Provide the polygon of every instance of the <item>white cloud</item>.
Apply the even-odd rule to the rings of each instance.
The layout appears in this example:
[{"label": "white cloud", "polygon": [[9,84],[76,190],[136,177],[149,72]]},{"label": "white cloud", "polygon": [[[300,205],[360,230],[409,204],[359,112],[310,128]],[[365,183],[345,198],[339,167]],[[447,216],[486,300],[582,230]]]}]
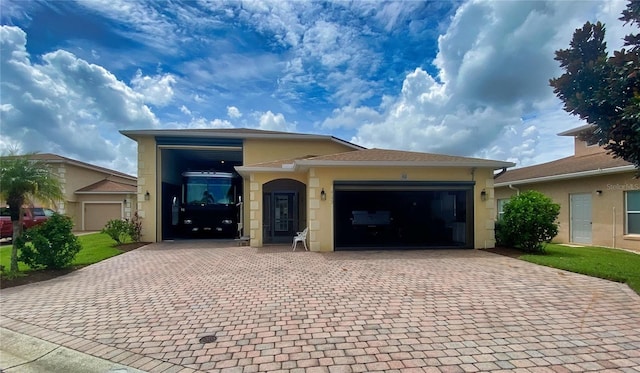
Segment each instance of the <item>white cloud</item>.
[{"label": "white cloud", "polygon": [[569,155],[573,150],[567,139],[557,138],[556,133],[581,123],[563,111],[548,82],[550,78],[562,74],[558,64],[554,59],[556,49],[567,48],[574,29],[601,10],[618,15],[620,10],[607,9],[611,5],[592,2],[502,2],[477,0],[468,2],[459,7],[448,29],[439,38],[438,45],[439,51],[434,62],[438,74],[431,75],[419,67],[406,75],[400,92],[395,96],[385,96],[377,109],[350,105],[334,110],[333,115],[322,123],[323,128],[358,128],[351,141],[365,146],[406,149],[411,150],[487,157],[512,160],[521,165],[545,161]]},{"label": "white cloud", "polygon": [[168,74],[153,76],[143,76],[141,71],[139,69],[131,82],[132,88],[144,98],[144,102],[158,106],[165,106],[172,100],[174,93],[172,86],[176,83],[176,79],[173,75]]},{"label": "white cloud", "polygon": [[205,118],[200,117],[198,118],[194,118],[188,123],[175,123],[171,125],[178,128],[201,129],[212,128],[234,128],[234,125],[230,122],[228,120],[216,119],[209,120]]},{"label": "white cloud", "polygon": [[102,165],[120,157],[132,157],[117,152],[117,145],[127,140],[116,131],[122,128],[153,128],[159,124],[154,114],[145,104],[145,98],[100,66],[85,61],[66,51],[58,50],[38,57],[39,63],[34,63],[26,50],[26,35],[20,28],[9,26],[0,26],[0,46],[3,51],[0,55],[1,82],[3,93],[3,109],[0,113],[3,142],[18,146],[24,151],[51,152]]},{"label": "white cloud", "polygon": [[364,124],[379,122],[382,118],[380,114],[372,108],[366,107],[357,107],[347,106],[340,108],[334,109],[331,117],[326,118],[321,125],[322,128],[327,129],[348,128],[346,129],[356,128]]},{"label": "white cloud", "polygon": [[296,127],[295,123],[288,123],[285,118],[283,114],[279,113],[275,114],[269,111],[262,113],[254,113],[254,115],[259,117],[259,122],[258,129],[275,131],[294,132]]},{"label": "white cloud", "polygon": [[180,108],[180,111],[184,114],[190,116],[192,115],[192,112],[184,105],[183,104]]},{"label": "white cloud", "polygon": [[234,106],[227,106],[227,116],[234,119],[242,117],[242,114],[238,108]]}]

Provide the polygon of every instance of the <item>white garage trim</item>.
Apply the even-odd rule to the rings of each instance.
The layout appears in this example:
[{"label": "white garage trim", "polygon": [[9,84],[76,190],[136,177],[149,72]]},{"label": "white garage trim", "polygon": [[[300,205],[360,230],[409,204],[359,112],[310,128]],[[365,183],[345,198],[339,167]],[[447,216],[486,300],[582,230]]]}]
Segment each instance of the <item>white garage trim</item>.
[{"label": "white garage trim", "polygon": [[120,205],[120,219],[124,219],[124,203],[120,201],[83,201],[82,204],[82,231],[86,230],[85,228],[86,224],[85,220],[86,205],[95,204],[105,204]]}]

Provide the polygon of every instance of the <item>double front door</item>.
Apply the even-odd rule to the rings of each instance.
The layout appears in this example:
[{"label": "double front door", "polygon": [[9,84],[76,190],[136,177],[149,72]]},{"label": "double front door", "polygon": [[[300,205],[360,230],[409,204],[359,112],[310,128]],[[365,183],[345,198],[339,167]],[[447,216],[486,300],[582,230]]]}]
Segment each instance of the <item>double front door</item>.
[{"label": "double front door", "polygon": [[264,206],[263,214],[264,226],[264,235],[266,243],[274,243],[289,242],[298,230],[298,193],[294,192],[272,192],[270,193],[265,193],[263,198]]}]

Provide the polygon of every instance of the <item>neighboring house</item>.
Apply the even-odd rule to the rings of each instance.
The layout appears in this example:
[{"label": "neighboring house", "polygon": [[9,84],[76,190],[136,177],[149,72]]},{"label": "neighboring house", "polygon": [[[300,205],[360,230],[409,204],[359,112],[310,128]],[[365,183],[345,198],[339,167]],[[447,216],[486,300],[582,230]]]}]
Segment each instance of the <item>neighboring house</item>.
[{"label": "neighboring house", "polygon": [[127,174],[53,154],[40,153],[31,157],[43,161],[50,165],[54,174],[58,176],[62,186],[64,197],[63,201],[57,201],[54,206],[49,207],[72,218],[75,230],[82,231],[92,231],[101,230],[110,219],[130,218],[136,208],[136,177]]},{"label": "neighboring house", "polygon": [[290,244],[296,232],[308,227],[309,248],[313,251],[327,251],[366,248],[428,248],[447,247],[476,248],[493,247],[495,206],[493,195],[494,170],[512,167],[514,163],[463,157],[379,149],[367,149],[331,136],[242,129],[203,129],[199,130],[134,130],[121,132],[138,143],[138,210],[143,219],[143,241],[161,241],[178,237],[171,214],[177,210],[174,197],[181,194],[181,176],[184,172],[202,170],[237,171],[242,177],[243,216],[241,228],[253,246],[286,242]]},{"label": "neighboring house", "polygon": [[574,136],[574,155],[569,157],[538,165],[509,170],[495,179],[495,190],[498,218],[502,214],[503,207],[510,197],[520,191],[535,190],[543,193],[561,205],[559,220],[560,230],[553,242],[622,248],[640,251],[640,180],[634,178],[636,170],[632,164],[608,154],[605,149],[597,145],[580,140],[579,135],[584,131],[589,131],[593,128],[588,125],[560,133],[559,136]]}]

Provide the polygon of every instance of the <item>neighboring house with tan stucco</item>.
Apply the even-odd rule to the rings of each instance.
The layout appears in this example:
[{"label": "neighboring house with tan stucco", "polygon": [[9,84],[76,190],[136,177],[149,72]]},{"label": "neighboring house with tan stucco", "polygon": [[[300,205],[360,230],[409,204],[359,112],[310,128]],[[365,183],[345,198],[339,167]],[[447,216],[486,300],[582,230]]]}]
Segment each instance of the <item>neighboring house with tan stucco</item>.
[{"label": "neighboring house with tan stucco", "polygon": [[580,133],[593,129],[588,125],[560,133],[560,136],[574,136],[574,155],[543,164],[509,170],[495,179],[495,191],[498,219],[509,198],[520,191],[535,190],[545,194],[561,206],[559,218],[559,233],[553,242],[621,248],[640,251],[640,179],[634,178],[636,170],[632,164],[608,154],[605,149],[595,144],[590,144],[580,139]]},{"label": "neighboring house with tan stucco", "polygon": [[120,131],[138,143],[138,210],[143,219],[143,241],[155,241],[188,238],[180,235],[179,225],[192,224],[191,220],[178,217],[181,210],[176,201],[187,201],[185,187],[181,179],[195,171],[200,173],[231,172],[241,175],[239,193],[229,193],[242,207],[238,222],[239,234],[248,237],[252,246],[258,247],[272,243],[290,243],[296,232],[309,228],[308,243],[311,251],[326,251],[371,248],[438,248],[443,247],[476,248],[493,247],[495,206],[493,188],[493,171],[513,166],[510,162],[404,151],[364,148],[332,136],[243,129],[208,129],[168,130]]},{"label": "neighboring house with tan stucco", "polygon": [[130,218],[135,211],[136,201],[136,188],[137,178],[124,173],[61,156],[47,153],[39,153],[31,157],[43,161],[50,166],[54,174],[58,176],[62,186],[64,198],[49,207],[72,218],[74,225],[74,230],[81,231],[94,231],[101,230],[110,219],[117,219]]}]

